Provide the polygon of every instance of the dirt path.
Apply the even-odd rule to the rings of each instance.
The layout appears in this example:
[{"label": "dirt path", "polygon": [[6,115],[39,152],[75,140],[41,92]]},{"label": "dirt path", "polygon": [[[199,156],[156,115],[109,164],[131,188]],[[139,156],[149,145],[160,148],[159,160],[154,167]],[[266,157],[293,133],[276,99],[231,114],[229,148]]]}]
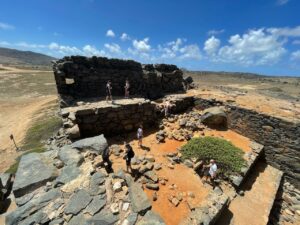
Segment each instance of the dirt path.
[{"label": "dirt path", "polygon": [[281,175],[280,171],[266,164],[265,162],[259,161],[256,166],[256,169],[247,180],[243,188],[245,191],[245,195],[236,197],[231,203],[228,210],[225,211],[222,216],[219,220],[216,225],[227,225],[231,224],[238,225],[266,225],[268,221],[270,211],[272,207],[274,199],[276,195],[278,187],[278,183],[277,182]]},{"label": "dirt path", "polygon": [[6,101],[0,101],[0,109],[1,107],[0,116],[0,172],[4,171],[13,163],[15,158],[20,154],[16,152],[13,142],[9,138],[10,134],[14,135],[17,144],[19,147],[22,141],[25,136],[27,130],[30,126],[30,123],[36,114],[38,112],[48,105],[48,104],[53,101],[58,97],[52,95],[42,97],[23,99],[13,99],[15,100],[10,102]]}]

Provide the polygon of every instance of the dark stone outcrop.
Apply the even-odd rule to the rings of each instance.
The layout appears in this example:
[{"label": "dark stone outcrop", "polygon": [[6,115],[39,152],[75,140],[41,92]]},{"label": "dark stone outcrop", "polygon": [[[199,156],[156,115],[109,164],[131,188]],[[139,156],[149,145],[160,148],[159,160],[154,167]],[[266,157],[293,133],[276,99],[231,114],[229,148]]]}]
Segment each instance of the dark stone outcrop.
[{"label": "dark stone outcrop", "polygon": [[49,151],[47,154],[45,153],[42,154],[34,153],[23,155],[20,162],[13,186],[13,192],[16,197],[19,197],[32,191],[46,184],[47,181],[53,180],[57,176],[56,169],[52,164],[47,157],[49,156]]},{"label": "dark stone outcrop", "polygon": [[93,151],[98,154],[102,154],[102,153],[108,146],[107,140],[105,139],[104,135],[99,135],[94,137],[82,139],[75,142],[71,145],[72,147],[82,151],[83,150],[88,150]]}]

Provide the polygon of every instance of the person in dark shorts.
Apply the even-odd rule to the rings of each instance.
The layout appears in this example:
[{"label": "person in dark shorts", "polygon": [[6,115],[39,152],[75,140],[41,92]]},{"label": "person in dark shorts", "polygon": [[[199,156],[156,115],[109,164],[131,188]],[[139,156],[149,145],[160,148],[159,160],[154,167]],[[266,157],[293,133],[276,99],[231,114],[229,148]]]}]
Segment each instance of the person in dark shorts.
[{"label": "person in dark shorts", "polygon": [[106,85],[106,102],[108,102],[108,100],[114,101],[112,100],[112,96],[111,89],[112,91],[111,81],[109,80]]},{"label": "person in dark shorts", "polygon": [[130,144],[125,142],[124,144],[126,149],[124,158],[126,162],[126,168],[127,172],[129,172],[129,168],[130,168],[130,172],[132,172],[131,163],[131,161],[135,154]]},{"label": "person in dark shorts", "polygon": [[102,153],[102,158],[104,163],[104,167],[106,162],[107,166],[106,168],[105,166],[105,168],[108,173],[112,172],[112,164],[109,158],[110,156],[110,151],[108,146]]}]

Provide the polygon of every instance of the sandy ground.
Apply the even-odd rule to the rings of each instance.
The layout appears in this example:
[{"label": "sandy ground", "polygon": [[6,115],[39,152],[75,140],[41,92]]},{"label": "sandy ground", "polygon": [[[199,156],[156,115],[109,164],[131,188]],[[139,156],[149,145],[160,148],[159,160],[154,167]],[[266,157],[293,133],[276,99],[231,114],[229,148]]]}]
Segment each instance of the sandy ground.
[{"label": "sandy ground", "polygon": [[16,149],[12,141],[9,137],[11,133],[14,135],[17,146],[20,146],[28,128],[30,127],[30,123],[36,114],[41,111],[45,107],[47,107],[50,102],[54,101],[58,97],[54,96],[45,96],[32,99],[20,99],[19,101],[11,102],[0,102],[0,109],[1,107],[0,116],[0,155],[1,161],[0,168],[0,172],[4,172],[10,165],[14,163],[15,158],[21,153],[16,151]]},{"label": "sandy ground", "polygon": [[292,101],[282,99],[278,99],[263,95],[255,93],[246,93],[242,94],[239,92],[232,92],[228,93],[221,90],[215,89],[202,89],[192,89],[188,91],[188,95],[194,96],[198,96],[202,98],[210,99],[214,98],[225,102],[228,101],[234,101],[235,104],[245,108],[269,115],[287,120],[296,122],[300,122],[300,103]]}]

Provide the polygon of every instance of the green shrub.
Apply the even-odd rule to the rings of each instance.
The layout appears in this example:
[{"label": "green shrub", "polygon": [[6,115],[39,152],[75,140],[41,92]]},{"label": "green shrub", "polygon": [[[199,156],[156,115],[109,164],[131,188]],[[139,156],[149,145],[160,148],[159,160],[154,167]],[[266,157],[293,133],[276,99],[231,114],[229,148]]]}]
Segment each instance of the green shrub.
[{"label": "green shrub", "polygon": [[243,154],[244,154],[242,150],[236,147],[230,142],[223,139],[212,137],[204,137],[202,138],[193,138],[186,144],[181,148],[182,155],[184,159],[188,159],[195,158],[207,162],[211,159],[215,159],[218,166],[218,173],[222,175],[228,176],[232,174],[236,174],[240,172],[242,167],[245,163],[245,160],[243,158]]}]

